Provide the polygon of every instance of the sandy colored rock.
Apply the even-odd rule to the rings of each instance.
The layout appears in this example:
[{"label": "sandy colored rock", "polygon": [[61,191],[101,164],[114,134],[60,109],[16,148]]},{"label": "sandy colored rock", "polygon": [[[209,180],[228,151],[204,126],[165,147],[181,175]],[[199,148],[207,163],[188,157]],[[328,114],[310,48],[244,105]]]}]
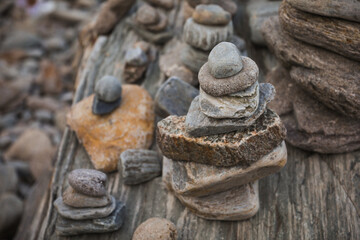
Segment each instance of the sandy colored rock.
[{"label": "sandy colored rock", "polygon": [[233,15],[235,14],[237,10],[237,6],[235,2],[232,0],[224,0],[220,1],[216,0],[186,0],[187,3],[193,8],[200,4],[216,4],[223,8],[226,11],[232,14]]},{"label": "sandy colored rock", "polygon": [[154,217],[156,218],[150,218],[145,221],[138,226],[133,235],[132,240],[177,240],[178,235],[177,234],[177,230],[175,225],[170,221],[164,218],[160,218]]},{"label": "sandy colored rock", "polygon": [[285,143],[284,141],[279,146],[256,162],[247,167],[236,166],[232,167],[217,167],[209,165],[192,162],[176,161],[170,159],[166,159],[163,161],[171,161],[171,166],[170,173],[172,177],[172,186],[175,193],[180,195],[196,197],[212,195],[221,192],[249,183],[275,173],[284,167],[287,161],[287,151]]},{"label": "sandy colored rock", "polygon": [[360,2],[351,0],[318,0],[314,1],[302,0],[287,0],[292,6],[298,9],[308,12],[329,17],[341,18],[346,19],[352,21],[360,22],[360,14],[359,16],[360,8]]},{"label": "sandy colored rock", "polygon": [[[281,5],[279,12],[280,23],[284,31],[294,38],[308,43],[312,45],[318,46],[355,60],[360,61],[360,37],[360,23],[333,18],[319,16],[301,11],[293,7],[285,1]],[[360,12],[360,2],[359,4],[359,14]]]},{"label": "sandy colored rock", "polygon": [[148,25],[157,24],[159,21],[159,14],[155,8],[147,4],[144,4],[140,6],[136,13],[136,20],[139,24]]},{"label": "sandy colored rock", "polygon": [[293,92],[295,87],[295,83],[291,78],[288,70],[283,67],[284,66],[280,66],[269,72],[266,76],[266,82],[270,83],[274,86],[277,91],[273,101],[270,102],[268,106],[273,110],[279,115],[281,116],[285,114],[290,113],[293,109],[292,101],[293,97]]},{"label": "sandy colored rock", "polygon": [[174,6],[174,0],[145,0],[148,2],[153,5],[169,10],[173,8]]},{"label": "sandy colored rock", "polygon": [[132,66],[128,64],[125,64],[124,68],[123,77],[126,83],[134,83],[141,79],[145,73],[147,69],[148,65],[138,66]]},{"label": "sandy colored rock", "polygon": [[220,166],[249,165],[257,161],[262,157],[270,152],[284,140],[286,131],[279,117],[269,109],[265,114],[258,118],[254,124],[245,129],[225,134],[200,137],[192,137],[186,132],[185,125],[185,117],[170,116],[158,123],[157,132],[157,143],[164,156],[174,160],[191,161],[213,165]]},{"label": "sandy colored rock", "polygon": [[41,174],[45,171],[50,171],[52,168],[51,163],[55,150],[51,143],[51,141],[47,134],[43,131],[39,129],[28,129],[20,135],[20,136],[10,147],[6,152],[4,156],[7,160],[15,159],[24,161],[29,162],[31,171],[35,178],[39,178]]},{"label": "sandy colored rock", "polygon": [[209,25],[224,25],[228,24],[231,20],[231,15],[229,12],[225,11],[218,5],[213,4],[209,4],[205,5],[206,4],[202,4],[196,6],[195,10],[192,15],[193,20],[200,24]]},{"label": "sandy colored rock", "polygon": [[196,137],[219,134],[226,133],[246,128],[246,127],[251,125],[266,111],[266,107],[269,102],[274,98],[275,92],[274,87],[270,84],[260,83],[260,90],[259,105],[254,114],[247,118],[235,119],[219,119],[211,118],[207,116],[201,111],[199,101],[199,97],[196,97],[193,101],[186,116],[185,126],[188,133],[192,136]]},{"label": "sandy colored rock", "polygon": [[146,29],[153,32],[160,32],[166,29],[168,23],[168,19],[164,12],[159,11],[159,21],[157,23],[149,25],[146,25]]},{"label": "sandy colored rock", "polygon": [[74,106],[69,113],[67,119],[68,124],[76,133],[79,140],[84,146],[95,168],[102,171],[109,172],[113,171],[117,169],[117,163],[119,155],[126,149],[132,149],[141,148],[146,149],[150,147],[153,138],[154,122],[155,116],[153,102],[147,91],[140,87],[135,85],[123,85],[122,102],[120,106],[111,114],[104,116],[99,116],[91,114],[91,107],[93,99],[93,95],[86,98]]},{"label": "sandy colored rock", "polygon": [[64,203],[69,206],[76,208],[100,207],[103,207],[110,204],[111,203],[110,196],[107,195],[102,197],[92,197],[76,192],[70,185],[64,192],[62,196],[63,200]]},{"label": "sandy colored rock", "polygon": [[205,63],[201,68],[198,76],[200,85],[203,90],[210,95],[215,96],[213,97],[218,97],[241,91],[253,85],[258,79],[259,71],[258,67],[255,62],[251,59],[243,56],[242,58],[243,64],[243,69],[237,74],[233,76],[225,78],[219,79],[212,76],[209,69],[208,63]]},{"label": "sandy colored rock", "polygon": [[360,77],[360,62],[354,61],[331,52],[296,40],[284,33],[280,26],[278,17],[274,17],[267,20],[263,26],[263,33],[269,47],[275,54],[278,59],[287,64],[292,66],[290,72],[291,78],[309,93],[314,96],[324,104],[330,108],[335,110],[347,116],[355,118],[360,118],[360,86],[357,81]]}]

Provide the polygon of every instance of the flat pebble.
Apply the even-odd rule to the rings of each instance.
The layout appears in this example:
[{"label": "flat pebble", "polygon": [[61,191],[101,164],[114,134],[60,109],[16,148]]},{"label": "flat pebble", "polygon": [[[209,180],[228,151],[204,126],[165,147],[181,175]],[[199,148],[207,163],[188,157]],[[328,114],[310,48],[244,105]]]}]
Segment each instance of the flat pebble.
[{"label": "flat pebble", "polygon": [[105,188],[107,180],[107,177],[105,173],[96,170],[90,169],[76,169],[69,173],[68,178],[69,183],[74,189],[80,193],[91,196],[97,197],[106,195],[106,188]]},{"label": "flat pebble", "polygon": [[231,19],[231,14],[218,5],[214,4],[201,4],[196,6],[195,10],[192,15],[192,17],[194,21],[200,24],[209,25],[225,25],[229,23]]}]

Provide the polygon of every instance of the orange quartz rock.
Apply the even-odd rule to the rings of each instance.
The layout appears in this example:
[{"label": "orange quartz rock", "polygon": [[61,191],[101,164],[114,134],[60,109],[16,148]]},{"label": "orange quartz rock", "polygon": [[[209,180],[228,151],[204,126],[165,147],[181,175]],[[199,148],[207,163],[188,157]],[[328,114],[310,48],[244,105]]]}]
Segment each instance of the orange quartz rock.
[{"label": "orange quartz rock", "polygon": [[75,131],[78,138],[85,148],[95,168],[102,171],[107,172],[115,171],[117,168],[117,164],[120,154],[127,149],[146,149],[150,147],[153,139],[155,117],[153,100],[146,90],[136,85],[123,85],[122,100],[120,106],[110,114],[101,116],[92,114],[92,106],[94,94],[84,99],[72,107],[71,111],[67,114],[67,124]]}]

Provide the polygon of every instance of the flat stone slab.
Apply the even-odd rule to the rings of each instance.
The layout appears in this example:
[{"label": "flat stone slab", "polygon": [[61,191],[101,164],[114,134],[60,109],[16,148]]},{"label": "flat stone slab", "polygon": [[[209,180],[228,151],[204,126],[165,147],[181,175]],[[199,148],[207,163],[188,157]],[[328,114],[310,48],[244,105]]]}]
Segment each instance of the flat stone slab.
[{"label": "flat stone slab", "polygon": [[109,195],[108,194],[104,196],[100,197],[93,197],[82,194],[73,189],[70,185],[64,192],[62,196],[63,200],[64,203],[69,206],[77,208],[92,207],[103,207],[108,205],[111,203],[111,199]]},{"label": "flat stone slab", "polygon": [[200,137],[192,137],[186,132],[185,125],[185,116],[180,117],[174,116],[170,116],[158,123],[157,128],[157,142],[164,156],[174,160],[191,161],[213,165],[220,166],[249,165],[258,160],[262,157],[270,152],[282,142],[286,134],[286,130],[279,117],[273,111],[269,110],[256,120],[254,124],[244,129],[225,134]]},{"label": "flat stone slab", "polygon": [[82,220],[99,218],[103,218],[108,216],[115,210],[116,206],[116,202],[115,198],[111,195],[111,203],[108,205],[104,207],[92,208],[75,208],[64,204],[62,197],[57,198],[54,203],[54,205],[56,208],[58,212],[62,217],[75,220]]},{"label": "flat stone slab", "polygon": [[56,232],[58,235],[67,236],[82,234],[95,233],[101,233],[112,232],[118,230],[122,225],[124,221],[125,215],[125,205],[121,202],[117,200],[115,210],[109,216],[102,218],[87,220],[78,221],[64,218],[60,216],[58,217],[56,225]]},{"label": "flat stone slab", "polygon": [[164,158],[163,162],[170,161],[171,183],[174,192],[181,195],[195,197],[207,196],[228,190],[260,179],[277,172],[284,167],[287,161],[287,149],[284,141],[271,152],[263,157],[258,161],[252,164],[248,167],[239,166],[229,167],[219,167],[192,162],[178,161],[174,161],[165,157]]},{"label": "flat stone slab", "polygon": [[252,116],[246,118],[236,119],[219,119],[211,118],[207,116],[201,111],[199,101],[199,97],[195,98],[192,103],[187,114],[185,123],[186,131],[192,136],[196,137],[226,133],[242,129],[253,124],[266,110],[267,104],[274,98],[275,92],[275,88],[271,84],[261,83],[259,85],[260,89],[259,104],[256,110]]},{"label": "flat stone slab", "polygon": [[[330,18],[308,13],[298,10],[285,1],[283,1],[279,11],[279,17],[282,28],[290,35],[295,38],[313,45],[321,47],[355,60],[360,61],[360,23],[338,19],[339,18]],[[360,2],[359,4],[359,15],[360,13]]]}]

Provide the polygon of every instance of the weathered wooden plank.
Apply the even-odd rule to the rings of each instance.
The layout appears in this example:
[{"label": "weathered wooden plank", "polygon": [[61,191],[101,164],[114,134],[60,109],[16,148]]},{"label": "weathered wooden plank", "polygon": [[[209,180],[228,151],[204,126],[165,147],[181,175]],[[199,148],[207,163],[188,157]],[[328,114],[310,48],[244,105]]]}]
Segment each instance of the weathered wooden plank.
[{"label": "weathered wooden plank", "polygon": [[[109,174],[109,191],[117,198],[125,202],[127,210],[126,221],[120,230],[113,233],[86,235],[71,237],[58,237],[55,232],[55,223],[57,215],[52,203],[67,185],[66,173],[76,168],[93,168],[83,147],[78,143],[75,134],[68,128],[65,133],[60,147],[50,190],[43,195],[44,200],[36,212],[41,214],[34,215],[34,222],[42,223],[30,225],[29,235],[24,232],[21,236],[31,236],[31,239],[131,239],[132,234],[140,223],[151,217],[164,217],[174,222],[179,232],[179,239],[356,239],[360,239],[360,181],[359,172],[360,151],[346,154],[330,155],[323,155],[306,152],[288,146],[288,163],[282,171],[274,175],[261,179],[259,183],[260,197],[260,210],[256,216],[246,221],[232,222],[209,221],[199,218],[183,207],[179,201],[170,193],[166,191],[160,177],[146,183],[135,186],[123,185],[120,173]],[[122,21],[108,38],[98,39],[94,46],[88,46],[84,51],[81,67],[78,74],[79,80],[76,96],[84,97],[91,93],[95,82],[104,74],[111,74],[121,78],[123,60],[125,49],[139,39]],[[157,58],[151,65],[142,84],[153,95],[164,78],[159,71]],[[178,5],[174,11],[174,25],[178,26],[182,20]],[[84,77],[87,70],[90,77]],[[153,46],[160,51],[161,46]]]}]

